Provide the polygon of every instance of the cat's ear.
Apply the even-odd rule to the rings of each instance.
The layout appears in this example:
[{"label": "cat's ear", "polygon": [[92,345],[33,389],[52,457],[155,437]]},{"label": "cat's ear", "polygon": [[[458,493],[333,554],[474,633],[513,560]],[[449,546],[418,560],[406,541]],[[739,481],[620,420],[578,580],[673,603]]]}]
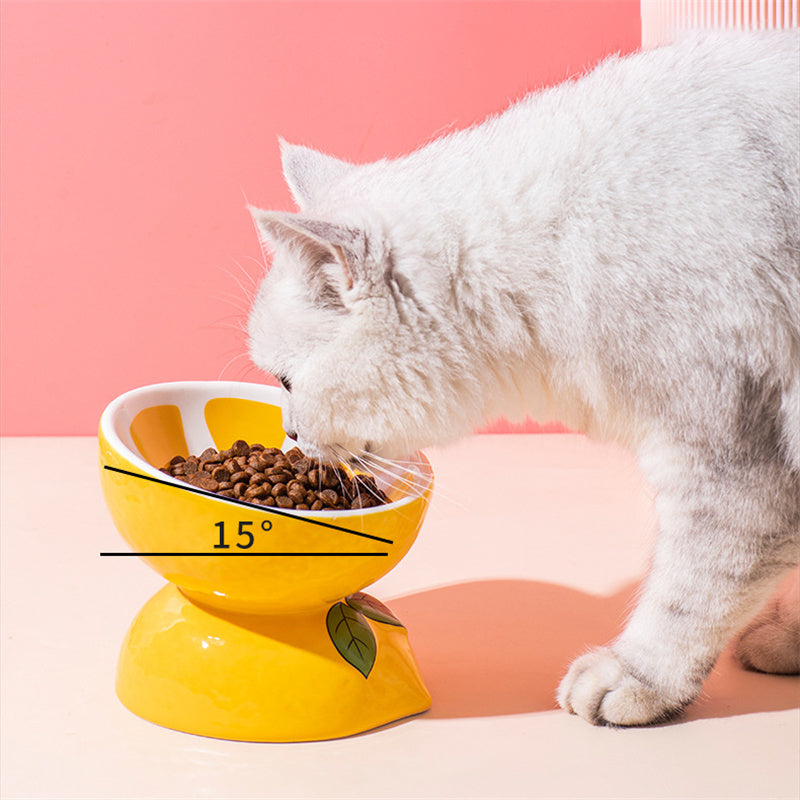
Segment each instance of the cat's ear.
[{"label": "cat's ear", "polygon": [[307,209],[313,203],[319,192],[339,178],[352,168],[352,165],[306,147],[291,144],[280,138],[281,155],[284,177],[295,201],[301,210]]},{"label": "cat's ear", "polygon": [[[303,255],[303,261],[312,281],[319,282],[321,271],[328,283],[341,292],[352,288],[362,268],[365,258],[367,246],[365,233],[358,228],[336,223],[283,212],[266,211],[251,207],[250,211],[265,244],[273,247],[283,244],[299,248]],[[330,265],[334,265],[334,270],[329,269]]]}]

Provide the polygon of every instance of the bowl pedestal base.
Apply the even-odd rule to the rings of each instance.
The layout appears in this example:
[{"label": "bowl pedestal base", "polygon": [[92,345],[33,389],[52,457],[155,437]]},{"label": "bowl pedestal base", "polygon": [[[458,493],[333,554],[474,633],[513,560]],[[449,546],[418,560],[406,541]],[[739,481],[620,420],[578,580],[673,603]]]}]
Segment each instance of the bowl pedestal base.
[{"label": "bowl pedestal base", "polygon": [[271,742],[311,741],[335,738],[359,733],[429,709],[432,700],[424,685],[404,627],[378,602],[361,592],[321,608],[276,615],[234,613],[195,602],[174,585],[169,583],[150,599],[135,618],[123,642],[117,670],[116,691],[124,706],[144,719],[175,730],[222,739]]}]

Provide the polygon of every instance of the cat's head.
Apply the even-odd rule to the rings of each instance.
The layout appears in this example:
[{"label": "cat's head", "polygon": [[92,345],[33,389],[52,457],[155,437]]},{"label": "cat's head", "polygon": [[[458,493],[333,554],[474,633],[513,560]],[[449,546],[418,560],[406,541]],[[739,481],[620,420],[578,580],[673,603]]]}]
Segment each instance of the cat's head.
[{"label": "cat's head", "polygon": [[423,446],[451,440],[472,430],[481,412],[469,360],[453,323],[448,321],[437,271],[442,268],[419,247],[407,220],[402,234],[373,194],[380,191],[382,164],[353,166],[302,147],[282,145],[284,174],[300,210],[298,214],[251,209],[263,246],[272,254],[272,263],[257,294],[249,321],[249,350],[254,364],[280,379],[284,387],[284,425],[307,453],[333,458],[369,453],[397,459]]}]

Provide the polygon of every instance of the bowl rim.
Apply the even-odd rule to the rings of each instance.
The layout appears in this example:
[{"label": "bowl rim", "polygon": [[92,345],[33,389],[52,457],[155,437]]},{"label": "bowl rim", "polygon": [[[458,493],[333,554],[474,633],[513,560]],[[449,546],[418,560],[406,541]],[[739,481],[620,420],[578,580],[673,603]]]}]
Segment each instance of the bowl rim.
[{"label": "bowl rim", "polygon": [[[271,405],[281,405],[264,399],[263,394],[280,396],[281,389],[275,385],[247,382],[219,380],[185,380],[153,383],[131,389],[119,395],[108,404],[100,416],[99,428],[110,446],[144,473],[161,481],[186,488],[185,482],[163,472],[126,444],[117,432],[115,424],[126,404],[155,393],[184,390],[209,394],[209,400],[213,397],[228,397],[266,402]],[[364,509],[311,510],[279,509],[280,513],[301,518],[307,517],[324,520],[336,517],[357,517],[399,509],[417,500],[433,488],[433,471],[429,460],[422,450],[417,450],[403,460],[413,462],[419,469],[426,484],[419,491],[385,504]],[[224,504],[231,504],[230,499],[192,487],[195,493]],[[252,504],[245,504],[254,510],[270,513],[273,508]],[[236,506],[246,505],[235,501]],[[226,390],[218,391],[224,387],[231,387]]]}]

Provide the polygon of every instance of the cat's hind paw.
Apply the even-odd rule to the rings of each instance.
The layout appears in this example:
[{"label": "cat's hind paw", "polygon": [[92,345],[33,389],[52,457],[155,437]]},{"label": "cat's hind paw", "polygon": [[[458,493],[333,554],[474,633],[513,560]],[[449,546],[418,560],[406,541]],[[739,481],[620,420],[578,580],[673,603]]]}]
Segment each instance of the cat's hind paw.
[{"label": "cat's hind paw", "polygon": [[666,721],[680,713],[685,706],[685,702],[676,702],[663,698],[659,692],[630,673],[611,649],[598,649],[575,660],[560,685],[557,696],[560,706],[572,714],[576,714],[595,725],[626,726],[642,726]]},{"label": "cat's hind paw", "polygon": [[734,650],[737,659],[746,669],[773,674],[800,674],[800,620],[780,613],[780,608],[775,604],[757,616],[741,633],[735,643]]}]

